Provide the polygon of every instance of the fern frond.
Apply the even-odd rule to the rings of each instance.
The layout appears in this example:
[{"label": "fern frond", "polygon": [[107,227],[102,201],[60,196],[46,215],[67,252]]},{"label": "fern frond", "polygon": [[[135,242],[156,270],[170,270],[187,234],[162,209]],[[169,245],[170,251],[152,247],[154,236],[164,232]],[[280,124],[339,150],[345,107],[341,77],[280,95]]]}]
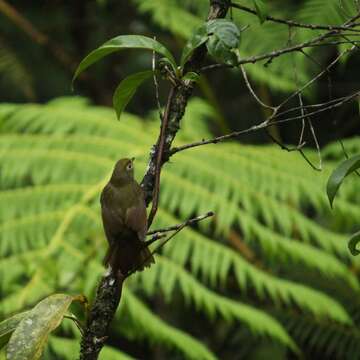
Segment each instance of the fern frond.
[{"label": "fern frond", "polygon": [[305,316],[300,316],[293,312],[284,312],[278,315],[278,316],[285,325],[289,332],[303,348],[309,348],[314,357],[321,357],[327,359],[357,359],[360,355],[360,345],[359,347],[360,333],[358,328],[344,326],[340,324],[312,318]]},{"label": "fern frond", "polygon": [[0,206],[0,220],[2,223],[15,218],[51,211],[59,211],[75,202],[78,202],[81,198],[84,192],[88,189],[88,185],[68,184],[56,185],[36,186],[4,191],[1,194],[2,203]]},{"label": "fern frond", "polygon": [[173,291],[174,287],[177,282],[185,301],[189,305],[192,303],[198,309],[206,312],[208,316],[212,319],[219,315],[229,322],[236,320],[246,324],[255,335],[262,336],[268,336],[295,350],[296,346],[279,323],[264,312],[241,302],[228,299],[209,290],[195,279],[181,267],[163,257],[157,256],[156,259],[158,265],[152,268],[147,272],[148,276],[143,274],[137,275],[137,279],[141,282],[141,288],[151,296],[156,292],[157,288],[154,282],[149,282],[149,277],[158,278],[159,285],[165,294]]},{"label": "fern frond", "polygon": [[215,355],[201,343],[184,332],[169,325],[153,314],[127,287],[123,293],[122,303],[120,307],[120,311],[117,315],[119,325],[127,320],[129,327],[119,326],[118,330],[130,339],[138,339],[139,335],[147,339],[152,343],[158,343],[164,345],[170,349],[175,349],[182,352],[184,356],[189,359],[197,359],[212,360],[216,359]]},{"label": "fern frond", "polygon": [[[57,359],[59,358],[69,360],[73,360],[76,355],[74,354],[79,354],[80,350],[80,346],[79,339],[72,339],[64,338],[56,336],[50,336],[49,341],[49,346],[51,352],[47,351],[44,356],[44,360],[49,360],[53,359],[55,354]],[[99,360],[106,360],[110,359],[117,360],[134,360],[134,358],[123,352],[105,345],[99,356]]]},{"label": "fern frond", "polygon": [[[185,229],[165,247],[155,266],[134,278],[125,292],[145,289],[151,298],[159,288],[168,303],[180,293],[191,309],[198,309],[207,318],[220,321],[228,327],[232,320],[245,329],[250,328],[255,335],[295,347],[290,335],[271,314],[275,309],[295,310],[313,319],[332,322],[338,326],[342,323],[352,330],[357,329],[357,324],[351,324],[348,314],[353,312],[346,294],[358,295],[359,282],[348,266],[358,267],[358,259],[349,257],[346,244],[347,236],[340,233],[344,222],[349,230],[357,223],[360,210],[357,202],[359,187],[355,180],[347,179],[337,201],[336,210],[330,215],[323,185],[334,163],[329,162],[322,176],[315,173],[298,157],[284,153],[272,146],[260,147],[229,143],[200,148],[177,154],[173,162],[165,165],[161,178],[160,207],[155,226],[166,226],[210,210],[217,212],[214,221],[201,222],[196,229]],[[149,148],[155,140],[158,129],[158,122],[144,122],[126,113],[120,122],[116,122],[113,110],[91,106],[85,100],[68,98],[53,101],[46,105],[21,105],[3,104],[0,108],[0,273],[5,273],[0,284],[0,311],[6,315],[32,305],[41,298],[59,289],[91,295],[103,270],[100,264],[107,246],[102,229],[99,205],[99,193],[107,181],[116,160],[124,156],[137,156],[136,167],[139,176],[146,168]],[[185,358],[208,358],[215,357],[198,340],[174,328],[157,318],[145,307],[144,321],[135,317],[140,308],[139,300],[130,295],[120,316],[134,326],[125,336],[133,340],[144,339],[178,350]],[[196,100],[190,106],[177,140],[178,145],[210,136],[204,123],[215,114],[208,105]],[[239,235],[259,262],[274,269],[271,274],[259,268],[228,246],[233,234]],[[194,352],[177,342],[184,337],[184,344],[194,341]],[[324,286],[308,278],[307,273],[318,275]],[[305,215],[308,209],[319,219],[319,223]],[[269,306],[261,311],[253,305],[266,302]],[[252,304],[245,304],[250,294]],[[201,3],[194,5],[200,11]]]},{"label": "fern frond", "polygon": [[[199,235],[192,239],[192,254],[187,256],[191,258],[191,265],[194,272],[197,273],[201,272],[203,278],[214,278],[212,267],[216,264],[216,268],[227,269],[228,274],[222,273],[223,277],[228,276],[230,265],[235,274],[239,287],[243,290],[249,288],[253,288],[260,299],[270,298],[276,304],[283,303],[290,306],[294,303],[301,309],[312,312],[318,316],[325,316],[344,323],[351,323],[349,316],[341,305],[326,295],[308,287],[275,277],[260,270],[244,260],[233,251],[215,243],[210,242]],[[157,270],[152,270],[142,275],[142,287],[149,291],[149,295],[153,295],[157,288],[157,280],[164,294],[164,298],[169,300],[174,287],[178,283],[186,300],[194,300],[195,304],[201,308],[212,308],[211,313],[216,306],[216,301],[212,306],[210,293],[201,300],[200,291],[194,292],[188,289],[202,286],[196,283],[191,279],[195,284],[187,283],[190,278],[186,272],[182,271],[178,268],[172,269],[171,266],[175,266],[161,258],[157,257],[158,261],[160,265]],[[173,257],[176,259],[176,253],[172,252]],[[200,306],[201,301],[207,302]]]},{"label": "fern frond", "polygon": [[[337,161],[341,160],[346,158],[342,147],[340,143],[336,142],[327,145],[322,151],[322,153],[324,157],[325,158]],[[347,139],[342,140],[345,149],[347,154],[350,156],[352,156],[360,153],[360,137],[356,136],[355,137]]]}]

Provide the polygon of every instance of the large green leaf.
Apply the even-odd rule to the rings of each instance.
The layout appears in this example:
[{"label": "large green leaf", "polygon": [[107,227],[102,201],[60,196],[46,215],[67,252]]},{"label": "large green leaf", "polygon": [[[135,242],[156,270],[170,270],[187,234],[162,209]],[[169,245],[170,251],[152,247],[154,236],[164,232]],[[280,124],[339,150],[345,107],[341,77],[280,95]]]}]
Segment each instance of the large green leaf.
[{"label": "large green leaf", "polygon": [[356,155],[342,162],[332,173],[328,180],[327,185],[327,194],[331,207],[333,206],[333,202],[339,188],[347,175],[348,175],[360,168],[360,155]]},{"label": "large green leaf", "polygon": [[0,349],[7,343],[10,337],[12,332],[13,332],[24,317],[28,315],[28,311],[24,311],[26,312],[19,313],[7,319],[6,319],[0,323]]},{"label": "large green leaf", "polygon": [[122,112],[125,108],[136,92],[137,88],[154,73],[150,70],[147,71],[139,72],[131,75],[122,80],[116,89],[113,96],[113,105],[117,115],[118,120]]},{"label": "large green leaf", "polygon": [[46,298],[39,303],[23,317],[13,333],[7,346],[7,360],[35,360],[40,359],[49,336],[50,332],[59,326],[72,301],[76,300],[76,297],[63,294],[55,294]]},{"label": "large green leaf", "polygon": [[209,36],[209,40],[207,42],[207,47],[209,54],[219,61],[229,64],[234,65],[237,63],[237,57],[233,50],[238,48],[240,36],[240,32],[236,25],[233,22],[226,19],[218,19],[207,22],[207,31]]},{"label": "large green leaf", "polygon": [[164,56],[170,61],[174,69],[176,68],[176,63],[174,58],[167,48],[157,41],[151,38],[145,36],[135,35],[121,35],[110,40],[105,43],[98,48],[94,50],[83,59],[76,70],[73,79],[73,81],[86,69],[93,64],[102,58],[114,52],[119,51],[126,49],[144,49],[151,50]]},{"label": "large green leaf", "polygon": [[218,37],[220,41],[224,44],[225,47],[230,48],[237,48],[239,45],[240,32],[237,26],[232,21],[225,19],[215,19],[217,20],[212,20],[207,23],[207,31],[208,35],[214,35]]}]

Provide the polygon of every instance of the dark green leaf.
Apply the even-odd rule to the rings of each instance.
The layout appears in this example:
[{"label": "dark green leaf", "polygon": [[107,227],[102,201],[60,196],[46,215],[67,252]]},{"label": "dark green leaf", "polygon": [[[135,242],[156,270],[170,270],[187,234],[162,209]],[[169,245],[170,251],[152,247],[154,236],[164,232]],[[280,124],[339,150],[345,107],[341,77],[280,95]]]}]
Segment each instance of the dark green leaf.
[{"label": "dark green leaf", "polygon": [[264,0],[253,0],[254,6],[256,10],[257,14],[258,17],[261,24],[266,20],[268,13],[268,7]]},{"label": "dark green leaf", "polygon": [[194,50],[203,44],[208,40],[208,35],[207,26],[203,25],[197,29],[194,34],[187,43],[184,48],[182,54],[180,63],[182,67],[185,64],[192,54]]},{"label": "dark green leaf", "polygon": [[28,311],[27,311],[20,313],[13,316],[7,319],[6,319],[0,323],[0,349],[7,343],[9,339],[11,334],[16,328],[20,322],[28,313]]},{"label": "dark green leaf", "polygon": [[239,44],[240,32],[236,25],[232,22],[228,20],[224,19],[219,19],[208,22],[207,27],[208,35],[210,36],[207,42],[207,47],[209,54],[219,61],[221,61],[227,64],[233,65],[237,65],[237,57],[233,50],[237,48]]},{"label": "dark green leaf", "polygon": [[237,63],[237,57],[235,53],[230,49],[228,47],[224,46],[224,44],[216,35],[212,35],[214,36],[211,36],[207,43],[207,47],[209,54],[217,60],[226,64],[232,65],[236,65]]},{"label": "dark green leaf", "polygon": [[216,20],[212,20],[207,23],[207,31],[208,35],[213,35],[217,36],[222,43],[228,48],[236,48],[239,46],[240,32],[238,28],[232,21],[225,19],[218,19]]},{"label": "dark green leaf", "polygon": [[333,202],[336,194],[345,177],[359,168],[360,168],[360,155],[357,155],[344,161],[335,169],[329,178],[327,184],[327,194],[331,207],[333,206]]},{"label": "dark green leaf", "polygon": [[72,301],[79,299],[76,297],[63,294],[56,294],[46,298],[38,303],[33,309],[27,312],[26,316],[23,317],[13,333],[7,346],[7,360],[36,360],[40,358],[47,341],[49,333],[59,326]]},{"label": "dark green leaf", "polygon": [[119,51],[126,49],[145,49],[154,51],[166,57],[170,61],[172,65],[174,70],[176,70],[176,63],[172,55],[162,44],[155,40],[151,38],[145,36],[135,35],[124,35],[113,38],[102,45],[98,48],[94,50],[83,59],[76,70],[73,79],[73,81],[87,68],[102,58],[114,52]]},{"label": "dark green leaf", "polygon": [[360,251],[356,249],[357,245],[360,241],[360,231],[359,231],[355,233],[354,233],[349,240],[348,245],[348,247],[352,255],[356,256],[360,254]]},{"label": "dark green leaf", "polygon": [[113,96],[113,105],[117,115],[118,120],[122,112],[133,96],[140,85],[154,73],[150,70],[147,71],[139,72],[131,75],[122,80],[116,89]]}]

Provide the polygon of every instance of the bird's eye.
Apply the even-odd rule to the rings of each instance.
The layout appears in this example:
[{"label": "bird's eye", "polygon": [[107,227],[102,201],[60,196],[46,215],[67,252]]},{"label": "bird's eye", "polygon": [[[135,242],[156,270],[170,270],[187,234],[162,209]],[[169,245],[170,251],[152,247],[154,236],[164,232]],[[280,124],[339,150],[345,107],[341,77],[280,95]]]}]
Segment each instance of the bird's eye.
[{"label": "bird's eye", "polygon": [[133,166],[132,162],[129,162],[126,167],[126,168],[129,172],[133,167]]}]

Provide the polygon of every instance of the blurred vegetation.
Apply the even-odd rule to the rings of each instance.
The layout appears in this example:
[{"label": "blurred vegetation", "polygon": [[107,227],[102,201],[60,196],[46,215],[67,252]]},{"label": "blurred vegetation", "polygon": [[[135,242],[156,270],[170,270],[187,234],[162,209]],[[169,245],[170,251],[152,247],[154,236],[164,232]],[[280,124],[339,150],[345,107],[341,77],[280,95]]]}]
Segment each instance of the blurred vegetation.
[{"label": "blurred vegetation", "polygon": [[[298,154],[284,152],[272,145],[246,145],[233,142],[191,150],[177,155],[164,168],[161,184],[160,208],[154,227],[165,226],[211,210],[216,212],[215,220],[202,222],[199,227],[185,229],[165,247],[152,268],[129,279],[125,287],[119,310],[113,323],[108,344],[100,359],[258,359],[319,358],[358,359],[360,354],[358,259],[351,256],[347,248],[348,234],[355,231],[360,217],[360,182],[356,177],[347,179],[340,191],[334,211],[330,210],[325,191],[325,184],[331,170],[344,155],[337,141],[324,148],[325,170],[315,173]],[[0,319],[35,305],[41,299],[56,292],[94,296],[96,283],[103,271],[101,260],[106,250],[99,209],[99,194],[108,179],[114,163],[119,157],[136,156],[137,179],[144,173],[150,148],[155,141],[159,125],[156,118],[154,88],[150,82],[140,90],[118,123],[114,111],[104,106],[111,104],[111,95],[119,80],[132,72],[151,68],[151,54],[135,52],[112,57],[95,66],[76,88],[76,92],[90,98],[68,97],[73,68],[62,64],[46,47],[37,44],[0,13],[0,99],[3,103],[0,107]],[[16,9],[76,61],[114,35],[135,33],[155,36],[177,55],[192,31],[206,15],[208,1],[136,0],[131,2],[101,1],[69,3],[60,0],[35,6],[25,1],[12,1]],[[220,134],[229,129],[245,128],[264,119],[267,114],[261,112],[247,91],[239,72],[235,70],[210,74],[201,80],[200,89],[189,105],[177,141],[178,145]],[[262,64],[247,66],[249,75],[259,93],[267,102],[275,103],[295,87],[294,62],[300,85],[321,69],[318,65],[297,54],[275,60],[266,67]],[[261,25],[255,16],[233,10],[232,15],[240,27],[251,23],[251,28],[242,35],[240,51],[246,57],[287,45],[289,39],[288,28],[268,23]],[[341,24],[344,16],[338,1],[308,0],[299,2],[271,1],[271,15],[313,23]],[[359,123],[358,108],[354,103],[313,119],[320,144],[357,134]],[[354,82],[360,71],[354,56],[347,59],[331,73],[332,87],[326,78],[308,91],[306,101],[321,102],[329,97],[347,94],[358,85]],[[66,320],[50,339],[45,359],[75,359],[79,348],[79,331],[70,320]],[[287,143],[296,142],[300,126],[295,124],[273,130]],[[336,55],[337,48],[329,47],[313,51],[313,55],[324,65]],[[349,153],[360,153],[360,140],[355,138],[343,141]],[[291,41],[303,41],[315,33],[297,29]],[[259,133],[240,139],[244,142],[266,142],[264,135]],[[307,155],[316,161],[316,154],[308,148]],[[160,95],[162,100],[168,88],[163,86]],[[33,100],[42,104],[18,104]],[[74,312],[81,318],[81,309],[74,308]]]},{"label": "blurred vegetation", "polygon": [[[16,0],[10,3],[39,31],[48,37],[50,43],[67,53],[71,64],[64,65],[62,58],[54,56],[48,46],[36,43],[10,20],[0,13],[0,71],[12,55],[16,57],[0,76],[0,101],[22,102],[27,100],[43,102],[58,96],[72,95],[70,84],[74,68],[83,57],[110,38],[122,34],[140,34],[156,38],[179,57],[183,46],[196,26],[202,23],[208,11],[208,0],[134,0],[119,3],[113,0],[69,2],[58,0],[35,5],[27,1]],[[246,128],[268,116],[249,95],[239,70],[210,72],[202,78],[198,93],[213,105],[217,113],[211,129],[219,135],[230,129]],[[299,53],[283,56],[264,66],[266,62],[247,65],[247,70],[256,90],[265,102],[275,105],[289,92],[318,72],[335,57],[338,50],[336,46],[322,46],[306,51],[314,60]],[[131,51],[109,57],[88,71],[86,79],[76,84],[76,92],[91,98],[95,104],[112,105],[112,93],[121,79],[134,72],[151,69],[151,53]],[[251,25],[242,35],[240,45],[240,54],[244,57],[266,52],[311,38],[319,32],[300,28],[292,29],[289,41],[289,29],[285,26],[269,22],[260,25],[257,16],[233,9],[232,16],[240,28]],[[314,0],[290,1],[276,0],[269,2],[269,13],[277,17],[310,23],[331,24],[340,24],[353,13],[354,0]],[[355,53],[330,71],[329,77],[325,76],[313,85],[307,93],[308,101],[319,102],[346,95],[357,89],[357,80],[360,76],[358,57]],[[335,109],[330,113],[318,114],[314,119],[321,146],[339,138],[352,136],[357,133],[358,108],[356,104]],[[144,117],[149,110],[155,107],[154,85],[148,82],[129,105],[129,111]],[[295,143],[298,139],[300,126],[299,122],[272,129],[285,143]],[[241,137],[243,142],[265,142],[269,140],[262,132]],[[167,86],[161,86],[162,100],[167,92]],[[251,1],[237,1],[251,7]],[[309,146],[315,145],[308,141]]]},{"label": "blurred vegetation", "polygon": [[[232,358],[234,353],[247,358],[254,349],[239,346],[249,342],[285,348],[334,353],[343,359],[349,346],[354,346],[353,354],[359,354],[358,343],[359,330],[356,325],[359,285],[354,272],[359,262],[348,253],[345,236],[337,232],[352,228],[359,216],[359,182],[355,179],[345,182],[334,212],[330,212],[323,186],[329,173],[316,174],[296,153],[289,154],[271,146],[255,147],[231,143],[206,147],[180,154],[165,170],[162,178],[161,207],[154,226],[158,227],[174,223],[210,209],[217,213],[214,223],[204,222],[199,229],[186,229],[165,247],[155,266],[131,278],[126,285],[120,309],[114,322],[109,344],[128,350],[135,358],[148,358],[147,352],[167,357],[178,353],[187,358]],[[158,129],[156,120],[145,124],[135,116],[124,113],[121,122],[116,122],[113,109],[89,106],[82,98],[61,98],[44,105],[4,105],[0,106],[1,142],[1,273],[2,315],[18,312],[53,292],[83,293],[91,298],[103,269],[100,264],[106,248],[99,212],[99,193],[109,177],[114,161],[121,156],[136,156],[136,169],[139,175],[144,172],[149,148],[155,140]],[[198,98],[189,104],[178,144],[210,135],[204,126],[205,119],[214,117],[214,110]],[[71,350],[66,354],[61,342],[64,337],[69,342],[79,332],[65,322],[50,351],[71,359]],[[147,339],[142,348],[136,350],[129,344]],[[328,156],[342,156],[329,147]],[[318,221],[307,218],[308,213]]]}]

